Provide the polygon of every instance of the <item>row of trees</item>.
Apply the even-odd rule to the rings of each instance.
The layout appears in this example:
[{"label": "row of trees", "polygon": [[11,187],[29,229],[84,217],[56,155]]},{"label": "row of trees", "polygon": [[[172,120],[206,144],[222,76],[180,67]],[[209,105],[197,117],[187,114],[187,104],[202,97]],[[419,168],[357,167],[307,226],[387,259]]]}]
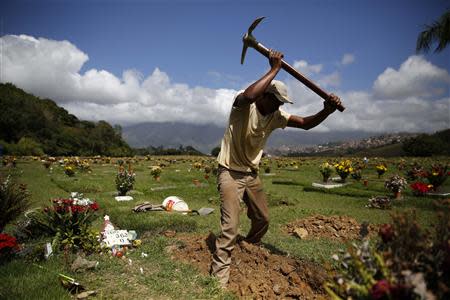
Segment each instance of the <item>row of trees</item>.
[{"label": "row of trees", "polygon": [[165,148],[162,146],[156,147],[150,146],[146,148],[144,148],[134,149],[134,154],[139,155],[145,156],[146,155],[191,155],[200,156],[204,155],[204,154],[193,147],[191,146],[187,146],[185,147],[181,145],[177,148]]},{"label": "row of trees", "polygon": [[445,129],[447,130],[440,131],[430,135],[428,134],[422,134],[416,137],[405,140],[402,145],[402,148],[405,153],[410,156],[422,156],[443,155],[450,156],[450,129]]}]

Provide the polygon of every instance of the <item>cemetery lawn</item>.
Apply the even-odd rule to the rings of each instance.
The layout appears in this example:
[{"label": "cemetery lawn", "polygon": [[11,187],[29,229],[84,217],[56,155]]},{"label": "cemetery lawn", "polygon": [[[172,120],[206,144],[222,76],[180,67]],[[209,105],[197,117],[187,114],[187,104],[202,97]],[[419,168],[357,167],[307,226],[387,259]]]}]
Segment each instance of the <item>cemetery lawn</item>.
[{"label": "cemetery lawn", "polygon": [[[111,159],[110,163],[100,160],[90,159],[91,173],[76,171],[76,176],[68,177],[58,162],[53,163],[51,170],[45,168],[40,160],[29,158],[19,158],[15,169],[0,167],[0,175],[12,174],[19,182],[25,183],[31,194],[31,209],[49,206],[52,198],[68,198],[71,192],[80,192],[100,205],[99,216],[93,225],[96,230],[101,231],[104,215],[109,215],[112,223],[119,229],[135,230],[142,241],[142,246],[129,250],[124,258],[113,257],[110,253],[93,254],[85,258],[100,262],[94,270],[75,273],[70,270],[71,262],[76,258],[76,254],[58,252],[47,260],[35,262],[20,257],[2,265],[0,275],[0,299],[72,299],[71,295],[63,288],[58,279],[58,273],[73,277],[88,290],[96,290],[95,299],[236,299],[235,295],[220,288],[216,280],[199,272],[193,265],[172,259],[166,248],[176,243],[176,237],[167,237],[164,233],[171,231],[182,234],[207,236],[210,232],[219,234],[220,206],[215,176],[211,174],[206,180],[204,170],[192,167],[195,162],[216,166],[213,157],[181,157],[170,157],[132,158],[132,167],[137,176],[134,189],[129,193],[135,200],[116,202],[115,176],[118,170],[117,159]],[[361,174],[368,184],[348,178],[349,185],[329,190],[311,187],[313,182],[321,182],[319,164],[337,158],[273,158],[268,163],[271,167],[271,173],[260,172],[268,198],[270,214],[270,228],[263,240],[265,246],[279,250],[289,256],[322,264],[333,264],[331,256],[339,250],[347,247],[344,242],[322,238],[301,239],[286,233],[286,224],[314,215],[339,215],[351,217],[361,223],[378,224],[389,223],[391,213],[415,209],[418,220],[423,226],[429,226],[435,219],[433,201],[438,198],[413,196],[409,185],[403,193],[403,200],[395,201],[391,210],[370,209],[365,207],[370,197],[380,195],[392,195],[384,187],[384,180],[395,174],[406,175],[397,169],[401,158],[372,158]],[[186,201],[190,209],[210,207],[215,209],[213,213],[206,216],[193,216],[167,212],[150,212],[134,213],[131,208],[145,201],[159,205],[167,196],[177,196]],[[426,165],[434,162],[449,163],[449,158],[424,159],[406,158],[406,166],[415,161]],[[159,182],[150,176],[150,167],[161,163],[165,164]],[[245,235],[250,225],[244,209],[241,214],[240,234]],[[38,247],[50,241],[51,237],[40,237],[26,242],[26,246],[34,245]],[[388,171],[379,178],[374,167],[381,162],[386,163]],[[14,233],[15,225],[11,224],[6,227],[5,233]],[[450,180],[444,183],[443,190],[450,191]],[[194,179],[200,180],[200,187],[193,183]]]}]

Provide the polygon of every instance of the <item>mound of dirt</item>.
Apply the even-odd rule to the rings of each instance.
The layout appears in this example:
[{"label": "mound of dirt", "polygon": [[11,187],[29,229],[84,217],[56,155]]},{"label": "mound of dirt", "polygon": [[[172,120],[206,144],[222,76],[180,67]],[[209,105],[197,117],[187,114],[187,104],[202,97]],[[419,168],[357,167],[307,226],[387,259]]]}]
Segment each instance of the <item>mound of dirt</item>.
[{"label": "mound of dirt", "polygon": [[[278,254],[272,253],[268,249],[242,241],[236,245],[232,253],[232,261],[228,289],[241,298],[264,299],[327,299],[322,284],[329,278],[322,266],[310,262],[298,260]],[[208,237],[200,236],[185,235],[176,237],[177,241],[168,249],[173,259],[178,259],[194,265],[205,275],[209,274],[210,265],[215,237],[211,233]]]},{"label": "mound of dirt", "polygon": [[358,239],[362,236],[369,234],[375,234],[379,228],[374,225],[361,224],[353,218],[346,216],[331,216],[315,215],[307,218],[296,220],[286,225],[286,231],[290,234],[297,236],[303,239],[316,239],[327,238],[342,241]]}]

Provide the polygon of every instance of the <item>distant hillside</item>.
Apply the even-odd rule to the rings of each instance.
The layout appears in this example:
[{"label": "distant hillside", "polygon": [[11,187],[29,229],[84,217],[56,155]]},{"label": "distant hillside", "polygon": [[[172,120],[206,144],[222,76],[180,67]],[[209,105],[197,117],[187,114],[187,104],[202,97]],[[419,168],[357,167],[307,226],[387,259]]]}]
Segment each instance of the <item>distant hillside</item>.
[{"label": "distant hillside", "polygon": [[213,148],[219,145],[225,129],[213,124],[205,125],[199,125],[177,122],[165,122],[161,123],[149,122],[123,127],[122,134],[123,138],[134,148],[158,147],[162,146],[165,148],[178,148],[182,145],[189,145],[205,154],[209,154]]},{"label": "distant hillside", "polygon": [[450,156],[450,129],[444,129],[446,130],[439,131],[433,134],[421,134],[415,137],[408,139],[403,142],[402,149],[407,155],[412,156],[422,156],[443,155]]},{"label": "distant hillside", "polygon": [[43,154],[56,155],[109,155],[113,156],[130,155],[132,152],[129,146],[121,137],[121,127],[113,127],[105,121],[93,122],[78,120],[75,116],[70,114],[50,99],[41,99],[9,84],[0,84],[0,143],[3,147],[6,154],[29,155],[39,155]]},{"label": "distant hillside", "polygon": [[[214,147],[219,146],[225,130],[225,128],[213,124],[199,125],[176,122],[165,122],[159,123],[153,122],[149,122],[123,127],[122,134],[125,140],[134,148],[157,147],[161,146],[166,147],[177,148],[181,145],[190,145],[204,153],[209,154]],[[315,145],[330,142],[341,141],[347,139],[360,139],[369,137],[375,135],[374,133],[360,131],[318,132],[313,130],[309,131],[294,129],[288,129],[284,130],[276,130],[270,137],[267,143],[267,150],[270,152],[279,148],[291,148],[300,145]]]},{"label": "distant hillside", "polygon": [[338,155],[351,156],[366,156],[370,157],[377,156],[384,157],[407,156],[426,156],[439,155],[450,156],[450,129],[446,129],[433,134],[401,133],[393,133],[374,136],[368,138],[357,140],[351,140],[343,142],[330,143],[319,145],[304,147],[296,147],[292,149],[282,149],[278,151],[277,155],[297,156],[334,156]]}]

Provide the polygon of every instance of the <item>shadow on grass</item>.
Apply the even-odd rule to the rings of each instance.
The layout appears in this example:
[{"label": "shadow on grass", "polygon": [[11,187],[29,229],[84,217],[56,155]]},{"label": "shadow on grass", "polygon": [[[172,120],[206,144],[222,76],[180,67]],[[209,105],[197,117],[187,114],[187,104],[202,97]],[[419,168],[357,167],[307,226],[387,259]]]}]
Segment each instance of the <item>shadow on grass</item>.
[{"label": "shadow on grass", "polygon": [[110,218],[114,225],[122,229],[135,230],[141,233],[152,234],[159,234],[168,230],[172,230],[178,232],[193,232],[197,230],[197,222],[193,217],[176,213],[163,212],[125,213],[121,210],[114,210],[109,212]]},{"label": "shadow on grass", "polygon": [[98,184],[93,183],[89,182],[82,182],[84,181],[77,179],[79,178],[70,178],[58,179],[53,177],[49,180],[53,183],[59,188],[69,193],[74,191],[84,193],[96,193],[101,192],[103,191],[100,185]]},{"label": "shadow on grass", "polygon": [[305,186],[303,189],[304,192],[316,192],[335,195],[351,197],[365,197],[369,198],[375,195],[380,192],[373,190],[361,190],[345,188],[341,188],[327,189],[309,186]]}]

